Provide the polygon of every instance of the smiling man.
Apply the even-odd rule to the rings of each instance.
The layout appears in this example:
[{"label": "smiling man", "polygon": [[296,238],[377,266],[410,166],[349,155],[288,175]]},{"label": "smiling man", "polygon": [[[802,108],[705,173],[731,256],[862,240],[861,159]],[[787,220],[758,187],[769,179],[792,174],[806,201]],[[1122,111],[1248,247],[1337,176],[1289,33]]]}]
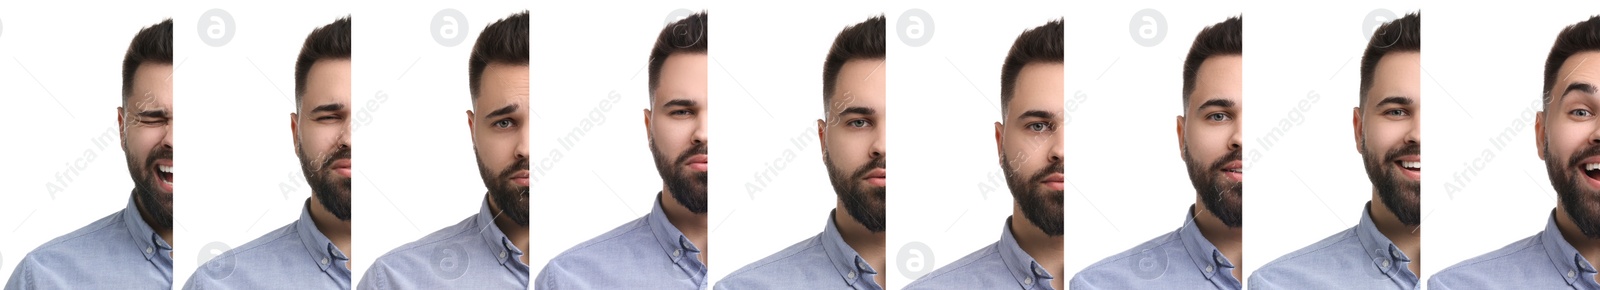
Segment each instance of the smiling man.
[{"label": "smiling man", "polygon": [[272,288],[297,289],[350,289],[350,274],[349,267],[351,212],[350,202],[351,150],[350,142],[351,24],[348,16],[311,31],[305,40],[295,66],[296,111],[289,114],[290,134],[305,177],[314,193],[300,207],[301,214],[298,220],[215,257],[197,269],[183,289],[249,289]]},{"label": "smiling man", "polygon": [[1357,225],[1272,261],[1249,276],[1249,289],[1349,288],[1354,289],[1417,289],[1420,264],[1420,107],[1420,14],[1413,13],[1380,26],[1369,41],[1362,58],[1358,105],[1352,112],[1356,150],[1361,154],[1372,186],[1370,202],[1363,207],[1361,218]]},{"label": "smiling man", "polygon": [[1008,289],[1020,287],[1024,289],[1063,289],[1063,275],[1064,219],[1062,208],[1064,191],[1063,136],[1060,131],[1065,119],[1063,108],[1064,88],[1063,42],[1064,32],[1060,19],[1023,32],[1017,37],[1002,67],[1001,79],[1002,121],[995,123],[995,136],[1000,164],[1013,197],[1013,215],[1006,219],[998,242],[982,248],[915,281],[904,289]]},{"label": "smiling man", "polygon": [[1432,275],[1428,282],[1428,289],[1600,289],[1593,262],[1600,258],[1600,136],[1600,123],[1595,111],[1600,107],[1600,36],[1600,16],[1595,16],[1564,28],[1557,36],[1545,63],[1543,91],[1543,110],[1536,115],[1535,134],[1538,153],[1545,163],[1550,181],[1558,196],[1558,202],[1550,214],[1542,231],[1489,253],[1463,261]]},{"label": "smiling man", "polygon": [[172,285],[172,269],[173,145],[172,126],[173,110],[172,19],[139,30],[127,49],[122,68],[121,107],[117,108],[119,135],[134,188],[123,209],[39,246],[23,258],[17,265],[5,286],[7,290],[36,289],[170,289]]},{"label": "smiling man", "polygon": [[1086,268],[1074,276],[1070,284],[1071,289],[1241,289],[1239,266],[1242,262],[1242,171],[1241,120],[1242,108],[1242,20],[1237,16],[1201,30],[1193,43],[1183,65],[1183,114],[1176,117],[1179,152],[1187,167],[1191,182],[1196,190],[1195,203],[1185,213],[1185,221],[1179,229],[1146,242],[1129,250],[1106,258]]},{"label": "smiling man", "polygon": [[824,118],[816,121],[825,166],[835,191],[836,207],[829,214],[821,233],[737,270],[718,282],[715,289],[883,289],[885,276],[876,269],[885,269],[886,127],[886,78],[885,19],[880,15],[846,28],[837,35],[823,65],[823,90]]},{"label": "smiling man", "polygon": [[535,280],[537,289],[702,289],[706,287],[707,256],[707,120],[708,106],[707,102],[708,18],[704,11],[669,24],[661,30],[650,55],[648,88],[651,106],[643,110],[644,124],[650,149],[663,184],[648,214],[571,248],[551,259]]},{"label": "smiling man", "polygon": [[469,88],[473,109],[467,111],[467,126],[471,134],[480,174],[488,191],[482,198],[478,213],[468,217],[457,224],[434,232],[418,240],[401,246],[378,258],[365,273],[358,289],[528,289],[529,269],[524,251],[529,246],[528,227],[529,164],[528,160],[529,72],[529,13],[524,11],[490,24],[479,34],[468,63]]}]

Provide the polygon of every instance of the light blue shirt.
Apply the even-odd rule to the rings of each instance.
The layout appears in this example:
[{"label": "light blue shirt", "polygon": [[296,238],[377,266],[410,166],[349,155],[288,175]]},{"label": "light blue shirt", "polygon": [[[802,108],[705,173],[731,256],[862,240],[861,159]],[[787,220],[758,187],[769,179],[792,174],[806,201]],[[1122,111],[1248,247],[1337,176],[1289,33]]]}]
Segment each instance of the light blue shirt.
[{"label": "light blue shirt", "polygon": [[480,208],[480,212],[452,226],[442,229],[420,239],[397,248],[378,258],[367,270],[358,286],[359,289],[528,289],[529,277],[529,267],[519,260],[524,254],[496,225],[486,197]]},{"label": "light blue shirt", "polygon": [[722,279],[714,287],[718,290],[767,289],[883,289],[874,280],[878,273],[852,248],[843,239],[836,227],[835,215],[831,210],[828,215],[828,221],[820,234],[801,241],[783,250],[740,268]]},{"label": "light blue shirt", "polygon": [[1011,218],[1007,218],[999,241],[968,255],[913,282],[904,289],[908,290],[921,289],[1044,289],[1054,290],[1051,283],[1055,278],[1042,266],[1019,246],[1011,232]]},{"label": "light blue shirt", "polygon": [[16,267],[5,287],[6,290],[38,289],[170,289],[172,285],[172,247],[144,221],[131,196],[125,208],[88,225],[41,245],[25,256]]},{"label": "light blue shirt", "polygon": [[650,213],[573,247],[555,257],[542,269],[535,282],[535,289],[706,289],[706,266],[697,256],[702,251],[668,221],[660,205],[661,199],[658,193]]},{"label": "light blue shirt", "polygon": [[1080,271],[1070,280],[1069,289],[1241,289],[1241,282],[1230,274],[1235,267],[1218,249],[1203,236],[1193,221],[1193,206],[1185,212],[1185,223],[1177,230],[1157,237],[1129,250],[1106,258]]},{"label": "light blue shirt", "polygon": [[197,269],[186,283],[183,289],[350,289],[351,271],[344,264],[350,259],[318,230],[310,215],[309,200],[302,207],[302,214],[298,220],[215,257]]},{"label": "light blue shirt", "polygon": [[1419,280],[1416,275],[1408,269],[1411,259],[1378,230],[1370,217],[1370,201],[1364,209],[1358,225],[1333,235],[1311,245],[1280,257],[1256,270],[1249,276],[1249,289],[1417,289]]},{"label": "light blue shirt", "polygon": [[1542,232],[1510,244],[1502,248],[1453,265],[1431,276],[1428,280],[1428,289],[1442,289],[1600,289],[1594,278],[1597,271],[1577,250],[1564,239],[1558,228],[1552,211],[1546,226]]}]

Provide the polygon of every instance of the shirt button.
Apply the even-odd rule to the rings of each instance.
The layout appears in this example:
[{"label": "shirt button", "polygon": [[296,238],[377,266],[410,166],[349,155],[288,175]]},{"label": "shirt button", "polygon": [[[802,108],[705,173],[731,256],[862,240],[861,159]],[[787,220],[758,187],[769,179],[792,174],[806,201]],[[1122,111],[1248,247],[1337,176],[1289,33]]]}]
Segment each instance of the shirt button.
[{"label": "shirt button", "polygon": [[1025,278],[1024,283],[1029,285],[1033,284],[1033,278],[1029,277],[1031,278]]},{"label": "shirt button", "polygon": [[148,247],[145,249],[145,253],[151,253],[153,252],[153,248],[152,247]]},{"label": "shirt button", "polygon": [[673,257],[676,257],[681,256],[682,252],[682,250],[680,249],[676,249],[672,254]]},{"label": "shirt button", "polygon": [[502,250],[499,254],[499,258],[503,259],[506,258],[507,254],[507,252],[503,251]]},{"label": "shirt button", "polygon": [[1567,273],[1567,278],[1574,278],[1575,276],[1575,271],[1571,270],[1570,269]]},{"label": "shirt button", "polygon": [[1036,268],[1034,272],[1038,275],[1045,275],[1042,269],[1038,269]]},{"label": "shirt button", "polygon": [[1213,272],[1214,268],[1213,266],[1209,265],[1203,270],[1208,273]]},{"label": "shirt button", "polygon": [[858,262],[858,267],[862,269],[867,269],[871,268],[867,263],[863,262]]},{"label": "shirt button", "polygon": [[855,279],[856,275],[856,273],[854,272],[851,272],[847,273],[847,278],[850,279]]},{"label": "shirt button", "polygon": [[1382,264],[1382,267],[1386,268],[1390,266],[1391,265],[1391,261],[1389,260],[1383,260],[1381,264]]},{"label": "shirt button", "polygon": [[320,263],[325,265],[329,263],[329,262],[328,258],[325,257],[321,259]]}]

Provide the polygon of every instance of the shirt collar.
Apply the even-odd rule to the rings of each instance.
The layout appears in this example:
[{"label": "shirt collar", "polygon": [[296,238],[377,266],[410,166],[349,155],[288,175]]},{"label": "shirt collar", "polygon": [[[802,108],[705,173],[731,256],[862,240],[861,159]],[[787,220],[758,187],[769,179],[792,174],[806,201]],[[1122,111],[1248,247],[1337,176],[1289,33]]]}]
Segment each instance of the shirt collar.
[{"label": "shirt collar", "polygon": [[1194,222],[1194,205],[1186,211],[1184,224],[1178,231],[1179,237],[1193,263],[1207,280],[1213,280],[1220,273],[1228,273],[1221,276],[1234,281],[1231,271],[1235,266],[1208,240],[1202,234]]},{"label": "shirt collar", "polygon": [[170,254],[172,250],[170,244],[166,241],[146,223],[141,214],[135,201],[133,196],[130,196],[127,205],[120,213],[122,217],[123,225],[132,236],[132,240],[134,241],[137,248],[147,261],[156,260],[164,261],[170,263],[171,258]]},{"label": "shirt collar", "polygon": [[507,236],[495,225],[494,220],[495,215],[491,210],[489,206],[489,198],[486,194],[484,201],[480,207],[480,212],[474,216],[474,226],[479,228],[479,235],[487,248],[491,253],[495,253],[500,265],[504,266],[521,264],[520,257],[525,253],[515,246]]},{"label": "shirt collar", "polygon": [[310,214],[310,199],[308,198],[302,209],[302,213],[298,220],[294,223],[299,239],[306,248],[308,253],[321,271],[328,272],[331,266],[336,265],[340,268],[344,268],[344,262],[350,259],[341,251],[324,235],[318,229]]},{"label": "shirt collar", "polygon": [[1033,289],[1038,285],[1048,285],[1054,278],[1049,272],[1019,246],[1012,233],[1011,226],[1011,218],[1007,218],[1002,234],[998,243],[1000,256],[1007,269],[1023,289]]},{"label": "shirt collar", "polygon": [[[668,220],[661,204],[662,200],[661,193],[657,194],[652,210],[644,219],[659,245],[671,261],[681,267],[694,268],[704,268],[699,260],[698,255],[701,251],[679,230]],[[703,272],[702,271],[688,271],[690,272]]]},{"label": "shirt collar", "polygon": [[1380,272],[1394,279],[1402,279],[1402,277],[1409,277],[1408,282],[1414,285],[1418,282],[1414,273],[1411,272],[1408,265],[1412,260],[1377,229],[1371,218],[1371,201],[1363,209],[1363,213],[1359,222],[1354,231],[1367,257]]},{"label": "shirt collar", "polygon": [[832,265],[847,284],[853,287],[857,283],[871,283],[875,285],[874,276],[879,273],[874,269],[851,247],[844,241],[836,226],[835,211],[830,211],[828,215],[828,222],[820,236],[820,241]]},{"label": "shirt collar", "polygon": [[1564,239],[1555,221],[1555,213],[1553,209],[1544,231],[1539,234],[1542,241],[1544,250],[1566,283],[1570,285],[1584,281],[1593,281],[1592,277],[1597,273],[1596,269],[1582,257],[1576,249]]}]

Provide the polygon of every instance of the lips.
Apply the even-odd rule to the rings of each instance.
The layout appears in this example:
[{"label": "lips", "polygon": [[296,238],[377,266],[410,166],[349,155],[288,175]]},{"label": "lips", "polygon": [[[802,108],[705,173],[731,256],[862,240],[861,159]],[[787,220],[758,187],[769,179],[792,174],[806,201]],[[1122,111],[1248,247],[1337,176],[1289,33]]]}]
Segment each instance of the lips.
[{"label": "lips", "polygon": [[1229,162],[1222,166],[1221,170],[1225,176],[1233,181],[1238,182],[1242,182],[1242,162],[1238,160],[1234,160]]},{"label": "lips", "polygon": [[1042,180],[1042,183],[1051,189],[1059,191],[1064,190],[1064,175],[1059,173],[1054,173]]},{"label": "lips", "polygon": [[523,171],[519,171],[512,175],[512,181],[517,184],[523,186],[529,186],[529,175],[530,177],[529,171],[525,170],[521,170]]},{"label": "lips", "polygon": [[1395,159],[1392,163],[1396,166],[1403,175],[1413,180],[1420,180],[1421,161],[1419,155],[1406,155]]},{"label": "lips", "polygon": [[869,183],[879,187],[886,187],[886,169],[882,168],[878,168],[870,171],[866,174],[864,179]]},{"label": "lips", "polygon": [[347,158],[335,160],[332,164],[330,168],[335,172],[342,176],[347,178],[351,177],[351,160]]},{"label": "lips", "polygon": [[1589,185],[1593,188],[1600,188],[1600,156],[1594,156],[1583,159],[1577,163],[1578,169],[1587,177]]},{"label": "lips", "polygon": [[708,156],[704,154],[697,154],[689,157],[684,163],[690,168],[697,171],[704,172],[708,171]]}]

